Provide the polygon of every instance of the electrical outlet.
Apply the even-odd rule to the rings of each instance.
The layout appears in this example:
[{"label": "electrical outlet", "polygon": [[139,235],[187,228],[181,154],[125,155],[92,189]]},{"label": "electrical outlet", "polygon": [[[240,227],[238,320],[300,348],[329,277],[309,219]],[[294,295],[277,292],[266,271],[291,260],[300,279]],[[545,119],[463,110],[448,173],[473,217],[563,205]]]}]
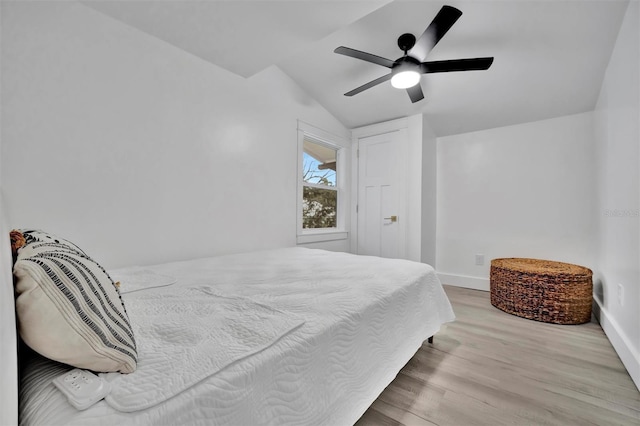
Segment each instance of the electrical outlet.
[{"label": "electrical outlet", "polygon": [[476,254],[475,257],[475,265],[482,266],[480,265],[484,265],[485,259],[485,258],[484,254]]},{"label": "electrical outlet", "polygon": [[623,306],[624,298],[624,288],[622,284],[618,282],[617,286],[617,290],[618,302],[621,307]]}]

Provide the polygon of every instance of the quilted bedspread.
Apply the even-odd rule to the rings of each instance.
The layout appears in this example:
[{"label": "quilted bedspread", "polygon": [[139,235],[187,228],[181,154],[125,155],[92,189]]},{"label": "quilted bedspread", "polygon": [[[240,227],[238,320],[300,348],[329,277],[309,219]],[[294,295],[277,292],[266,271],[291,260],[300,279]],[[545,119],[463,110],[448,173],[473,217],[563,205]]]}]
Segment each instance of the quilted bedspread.
[{"label": "quilted bedspread", "polygon": [[297,317],[242,297],[228,297],[215,294],[210,287],[182,287],[178,286],[156,291],[151,294],[138,294],[127,299],[127,309],[137,340],[139,362],[135,372],[128,374],[110,373],[102,374],[111,384],[112,392],[105,398],[109,405],[120,411],[130,412],[152,407],[178,394],[234,362],[263,350],[304,322]]}]

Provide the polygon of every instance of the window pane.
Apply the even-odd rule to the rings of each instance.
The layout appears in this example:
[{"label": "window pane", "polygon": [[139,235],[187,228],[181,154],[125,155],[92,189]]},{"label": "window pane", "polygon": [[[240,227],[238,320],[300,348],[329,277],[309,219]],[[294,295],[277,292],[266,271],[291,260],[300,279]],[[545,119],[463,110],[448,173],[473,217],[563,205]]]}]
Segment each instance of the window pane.
[{"label": "window pane", "polygon": [[336,166],[337,150],[305,139],[303,143],[303,179],[305,182],[336,187]]},{"label": "window pane", "polygon": [[337,191],[329,189],[324,189],[304,186],[303,189],[303,228],[336,228],[337,197]]}]

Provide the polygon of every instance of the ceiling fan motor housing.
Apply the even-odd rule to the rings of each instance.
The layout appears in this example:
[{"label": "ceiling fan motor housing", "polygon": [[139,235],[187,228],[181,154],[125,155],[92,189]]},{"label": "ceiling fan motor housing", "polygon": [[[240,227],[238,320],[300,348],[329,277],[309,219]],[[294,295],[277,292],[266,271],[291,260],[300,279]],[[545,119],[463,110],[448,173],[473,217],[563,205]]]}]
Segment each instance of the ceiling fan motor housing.
[{"label": "ceiling fan motor housing", "polygon": [[412,57],[407,55],[396,60],[394,64],[392,69],[392,73],[394,74],[405,71],[415,71],[419,72],[421,66],[421,62],[416,59]]}]

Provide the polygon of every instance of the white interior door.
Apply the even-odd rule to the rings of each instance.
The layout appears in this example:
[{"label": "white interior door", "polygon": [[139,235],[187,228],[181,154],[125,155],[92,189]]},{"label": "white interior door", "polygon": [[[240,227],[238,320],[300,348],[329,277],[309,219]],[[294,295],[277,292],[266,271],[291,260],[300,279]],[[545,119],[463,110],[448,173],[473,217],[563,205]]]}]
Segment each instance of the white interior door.
[{"label": "white interior door", "polygon": [[395,131],[389,133],[359,138],[358,143],[359,152],[358,161],[358,197],[357,220],[358,225],[357,240],[357,249],[359,254],[370,255],[392,258],[405,258],[406,254],[404,225],[403,221],[405,200],[404,193],[402,162],[404,147],[400,138],[401,132]]}]

